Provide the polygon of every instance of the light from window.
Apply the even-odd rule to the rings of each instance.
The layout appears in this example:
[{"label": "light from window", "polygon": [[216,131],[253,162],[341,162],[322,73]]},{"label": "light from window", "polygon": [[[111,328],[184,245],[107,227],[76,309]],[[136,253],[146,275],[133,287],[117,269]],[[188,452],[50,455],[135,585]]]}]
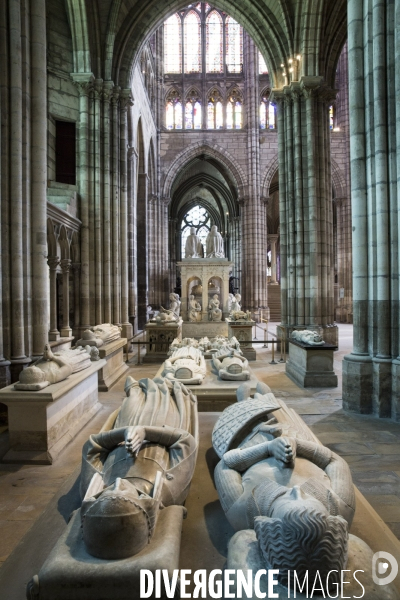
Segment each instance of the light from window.
[{"label": "light from window", "polygon": [[239,91],[235,89],[230,94],[227,104],[227,121],[226,125],[227,129],[242,129],[242,101],[241,96]]},{"label": "light from window", "polygon": [[166,108],[166,129],[182,129],[182,105],[181,100],[179,94],[176,90],[170,90],[172,91],[168,94]]},{"label": "light from window", "polygon": [[183,218],[181,225],[181,248],[182,256],[185,256],[185,247],[187,238],[190,234],[190,228],[193,227],[196,229],[196,233],[199,237],[204,247],[205,245],[206,239],[211,227],[211,222],[209,214],[205,208],[198,205],[190,209]]},{"label": "light from window", "polygon": [[193,129],[193,106],[191,102],[187,102],[186,104],[185,111],[185,129]]},{"label": "light from window", "polygon": [[222,19],[219,13],[215,11],[212,11],[207,18],[206,25],[206,48],[207,68],[207,72],[221,73],[223,70],[223,60],[222,62],[223,48]]},{"label": "light from window", "polygon": [[329,125],[331,130],[335,129],[334,128],[334,107],[332,104],[329,108]]},{"label": "light from window", "polygon": [[226,19],[226,61],[228,72],[233,73],[239,73],[242,71],[243,53],[243,35],[241,26],[231,17],[229,15]]},{"label": "light from window", "polygon": [[201,105],[199,101],[197,101],[194,105],[193,117],[194,129],[201,129],[202,125],[202,116]]},{"label": "light from window", "polygon": [[210,129],[214,129],[214,103],[210,101],[209,103],[208,101],[207,112],[207,128]]},{"label": "light from window", "polygon": [[223,108],[222,104],[219,100],[216,104],[215,109],[215,128],[220,130],[223,126]]},{"label": "light from window", "polygon": [[164,57],[165,73],[180,73],[182,68],[182,54],[181,31],[181,21],[178,14],[174,14],[164,22]]},{"label": "light from window", "polygon": [[178,101],[175,105],[175,129],[182,129],[182,104],[179,102]]},{"label": "light from window", "polygon": [[232,129],[233,127],[233,104],[230,102],[228,102],[226,111],[227,113],[226,119],[226,123],[227,129]]},{"label": "light from window", "polygon": [[264,74],[268,74],[268,68],[264,59],[264,58],[260,51],[258,54],[259,58],[259,73],[260,75]]},{"label": "light from window", "polygon": [[269,119],[269,124],[268,122],[269,129],[275,129],[276,124],[275,123],[275,108],[270,102],[269,105],[268,111]]},{"label": "light from window", "polygon": [[200,19],[198,14],[191,10],[186,16],[184,22],[184,42],[185,52],[184,57],[185,73],[195,73],[201,72],[201,38]]},{"label": "light from window", "polygon": [[270,91],[266,90],[262,97],[259,109],[260,117],[260,129],[276,129],[276,124],[275,107],[270,103],[269,98],[269,92]]},{"label": "light from window", "polygon": [[235,104],[235,128],[237,129],[241,129],[242,127],[242,107],[241,102],[237,101]]}]

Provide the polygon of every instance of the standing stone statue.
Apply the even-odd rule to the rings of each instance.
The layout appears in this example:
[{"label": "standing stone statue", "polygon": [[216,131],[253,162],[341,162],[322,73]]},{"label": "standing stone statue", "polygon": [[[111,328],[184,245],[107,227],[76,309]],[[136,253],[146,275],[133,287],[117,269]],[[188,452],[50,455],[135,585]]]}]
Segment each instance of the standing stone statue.
[{"label": "standing stone statue", "polygon": [[231,304],[231,312],[234,312],[241,311],[241,295],[238,293],[237,293],[233,296]]},{"label": "standing stone statue", "polygon": [[196,230],[193,226],[190,230],[190,234],[187,239],[185,246],[185,258],[198,258],[204,256],[203,246],[199,237],[196,233]]},{"label": "standing stone statue", "polygon": [[194,295],[190,295],[189,298],[189,306],[188,317],[190,322],[197,322],[198,320],[198,314],[201,313],[201,307],[200,303],[195,300]]},{"label": "standing stone statue", "polygon": [[217,230],[217,226],[213,225],[210,232],[207,237],[206,242],[206,258],[225,258],[223,239],[221,235]]},{"label": "standing stone statue", "polygon": [[220,304],[218,296],[218,294],[214,294],[212,298],[209,303],[208,310],[209,320],[211,321],[215,321],[217,322],[222,320],[222,312],[220,308],[219,309]]}]

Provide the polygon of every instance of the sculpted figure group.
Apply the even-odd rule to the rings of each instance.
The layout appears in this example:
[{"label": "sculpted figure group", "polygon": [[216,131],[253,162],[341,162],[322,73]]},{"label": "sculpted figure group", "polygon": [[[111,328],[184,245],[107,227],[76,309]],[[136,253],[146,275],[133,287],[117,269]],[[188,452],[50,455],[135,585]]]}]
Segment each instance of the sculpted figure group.
[{"label": "sculpted figure group", "polygon": [[[224,245],[223,239],[221,235],[218,231],[217,226],[213,225],[206,239],[206,258],[225,258]],[[204,258],[204,249],[200,237],[196,234],[196,230],[193,226],[190,230],[190,234],[187,239],[185,245],[185,258]]]}]

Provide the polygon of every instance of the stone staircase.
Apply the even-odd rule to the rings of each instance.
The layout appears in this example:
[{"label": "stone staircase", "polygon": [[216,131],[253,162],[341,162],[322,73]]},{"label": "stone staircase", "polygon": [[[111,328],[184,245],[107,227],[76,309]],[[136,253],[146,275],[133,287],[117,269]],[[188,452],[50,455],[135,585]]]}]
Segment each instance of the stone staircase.
[{"label": "stone staircase", "polygon": [[270,311],[270,321],[279,322],[281,321],[281,306],[280,285],[272,284],[268,284],[268,304]]}]

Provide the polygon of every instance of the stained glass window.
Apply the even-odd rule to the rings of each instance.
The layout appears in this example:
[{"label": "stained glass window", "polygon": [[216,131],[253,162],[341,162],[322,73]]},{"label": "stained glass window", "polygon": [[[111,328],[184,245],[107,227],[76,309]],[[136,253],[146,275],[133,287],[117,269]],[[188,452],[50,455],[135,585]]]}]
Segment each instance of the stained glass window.
[{"label": "stained glass window", "polygon": [[217,11],[213,10],[208,16],[206,22],[206,50],[207,72],[212,72],[219,73],[223,71],[223,62],[222,58],[223,54],[223,43],[222,20],[221,16]]},{"label": "stained glass window", "polygon": [[204,248],[205,246],[206,239],[211,227],[211,222],[209,214],[205,208],[199,205],[196,205],[187,212],[183,218],[181,225],[181,240],[182,244],[181,247],[182,257],[185,257],[185,247],[187,238],[190,234],[190,228],[193,227],[196,229],[196,234],[199,236]]},{"label": "stained glass window", "polygon": [[263,94],[261,99],[260,108],[260,129],[275,129],[276,125],[275,107],[270,103],[269,98],[269,90],[266,90]]},{"label": "stained glass window", "polygon": [[185,73],[192,73],[201,72],[201,39],[200,16],[193,10],[186,15],[184,22],[184,67]]},{"label": "stained glass window", "polygon": [[226,125],[227,129],[232,129],[233,127],[233,104],[230,102],[227,103],[226,114]]},{"label": "stained glass window", "polygon": [[201,105],[199,101],[198,101],[194,104],[193,119],[194,125],[194,129],[201,129],[202,125],[202,120]]},{"label": "stained glass window", "polygon": [[264,59],[264,58],[260,51],[258,54],[259,60],[259,73],[260,75],[264,74],[268,74],[268,68]]},{"label": "stained glass window", "polygon": [[333,130],[334,128],[334,107],[332,104],[329,108],[329,121],[330,129]]},{"label": "stained glass window", "polygon": [[229,73],[239,73],[242,71],[243,55],[243,34],[241,26],[231,17],[227,15],[226,22],[226,64]]},{"label": "stained glass window", "polygon": [[181,30],[181,20],[178,14],[174,14],[164,22],[164,68],[166,73],[180,73],[182,68],[182,53]]},{"label": "stained glass window", "polygon": [[207,112],[207,129],[219,129],[223,128],[223,110],[222,97],[218,89],[214,89],[209,95]]},{"label": "stained glass window", "polygon": [[228,100],[227,107],[227,121],[226,125],[227,129],[242,129],[242,99],[239,90],[235,89],[230,93]]},{"label": "stained glass window", "polygon": [[191,102],[187,102],[185,108],[185,129],[193,129],[193,106]]},{"label": "stained glass window", "polygon": [[275,108],[270,102],[269,105],[268,111],[269,117],[269,129],[275,129],[276,124],[275,123]]},{"label": "stained glass window", "polygon": [[177,90],[173,89],[170,92],[167,97],[166,110],[166,129],[182,129],[182,105],[180,96]]}]

